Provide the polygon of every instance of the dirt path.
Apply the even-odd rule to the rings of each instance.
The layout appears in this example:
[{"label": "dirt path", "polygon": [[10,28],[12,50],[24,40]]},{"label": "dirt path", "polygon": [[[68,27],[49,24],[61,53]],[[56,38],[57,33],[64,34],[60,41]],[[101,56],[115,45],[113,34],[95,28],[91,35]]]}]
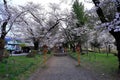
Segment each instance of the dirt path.
[{"label": "dirt path", "polygon": [[67,56],[61,57],[57,57],[53,56],[48,62],[47,68],[40,70],[39,70],[31,76],[28,80],[108,80],[106,79],[102,79],[99,77],[94,73],[86,69],[81,66],[82,67],[78,67],[74,66],[78,63],[76,61]]}]

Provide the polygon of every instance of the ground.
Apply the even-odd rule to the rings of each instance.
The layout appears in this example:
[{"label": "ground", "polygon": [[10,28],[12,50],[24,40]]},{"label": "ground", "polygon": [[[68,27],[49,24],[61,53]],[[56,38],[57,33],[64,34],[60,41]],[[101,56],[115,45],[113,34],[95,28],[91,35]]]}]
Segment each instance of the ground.
[{"label": "ground", "polygon": [[60,57],[53,56],[47,63],[46,68],[42,68],[41,70],[41,68],[36,71],[28,80],[111,80],[113,79],[106,78],[101,76],[97,74],[93,71],[92,70],[88,70],[88,69],[82,66],[77,67],[76,64],[77,66],[77,61],[74,60],[68,56],[64,56]]}]

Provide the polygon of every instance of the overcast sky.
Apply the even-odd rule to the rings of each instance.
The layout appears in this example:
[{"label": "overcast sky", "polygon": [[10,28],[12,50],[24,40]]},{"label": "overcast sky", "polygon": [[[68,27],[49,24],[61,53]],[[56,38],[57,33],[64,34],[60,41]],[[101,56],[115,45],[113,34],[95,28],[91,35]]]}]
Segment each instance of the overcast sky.
[{"label": "overcast sky", "polygon": [[[60,4],[61,2],[62,1],[63,1],[65,2],[61,4],[63,8],[70,8],[69,4],[70,6],[70,0],[68,3],[68,0],[65,1],[66,0],[11,0],[12,3],[16,5],[23,5],[27,3],[28,2],[40,3],[41,4],[46,7],[46,5],[47,7],[49,3],[56,3]],[[91,9],[93,5],[92,3],[87,3],[83,1],[85,0],[79,0],[79,1],[84,3],[86,9]],[[66,3],[66,1],[67,1],[67,2]]]}]

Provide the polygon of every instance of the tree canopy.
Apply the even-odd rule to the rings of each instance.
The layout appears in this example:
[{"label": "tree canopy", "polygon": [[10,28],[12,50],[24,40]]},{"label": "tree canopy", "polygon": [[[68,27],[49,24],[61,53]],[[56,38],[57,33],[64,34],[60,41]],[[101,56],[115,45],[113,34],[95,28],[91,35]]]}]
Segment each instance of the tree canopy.
[{"label": "tree canopy", "polygon": [[75,0],[73,6],[73,12],[74,12],[76,17],[78,21],[79,26],[82,25],[84,25],[87,20],[86,14],[85,13],[84,6],[82,2],[80,4],[79,0]]}]

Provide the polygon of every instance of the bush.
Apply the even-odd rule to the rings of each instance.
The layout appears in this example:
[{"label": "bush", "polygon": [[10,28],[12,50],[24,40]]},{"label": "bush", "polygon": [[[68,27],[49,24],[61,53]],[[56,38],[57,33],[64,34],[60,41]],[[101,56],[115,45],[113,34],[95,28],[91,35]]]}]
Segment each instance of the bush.
[{"label": "bush", "polygon": [[22,47],[26,47],[27,46],[23,43],[19,45]]},{"label": "bush", "polygon": [[8,58],[9,56],[9,52],[6,50],[4,50],[3,58],[4,56],[4,58]]},{"label": "bush", "polygon": [[37,50],[30,50],[32,51],[28,53],[27,57],[35,57],[36,53],[37,55]]},{"label": "bush", "polygon": [[48,50],[47,54],[51,54],[51,50]]}]

